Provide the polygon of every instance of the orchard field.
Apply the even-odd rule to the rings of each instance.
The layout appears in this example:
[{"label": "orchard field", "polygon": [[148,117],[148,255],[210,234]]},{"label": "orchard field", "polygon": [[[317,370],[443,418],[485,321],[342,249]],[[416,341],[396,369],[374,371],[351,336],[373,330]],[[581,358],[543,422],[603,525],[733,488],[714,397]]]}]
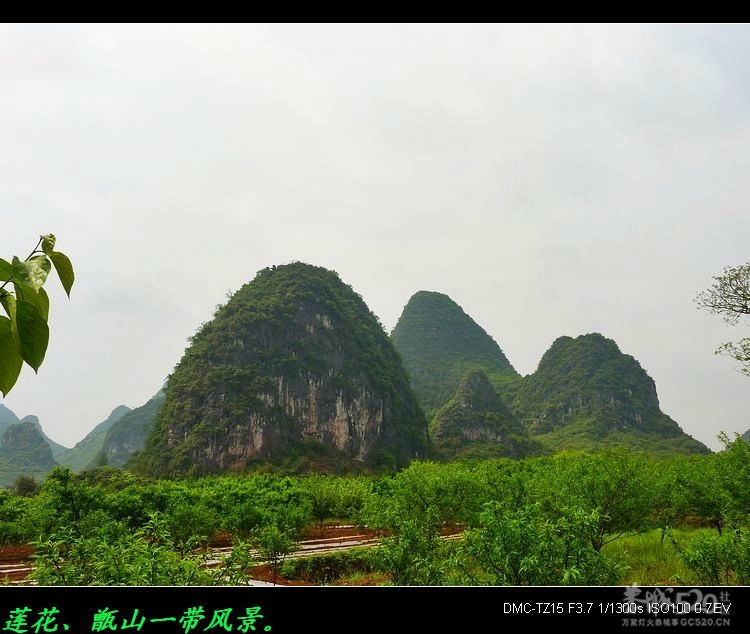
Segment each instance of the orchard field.
[{"label": "orchard field", "polygon": [[[750,580],[750,445],[739,438],[723,438],[725,450],[712,454],[659,458],[618,448],[600,452],[563,452],[545,457],[444,463],[416,462],[399,472],[367,476],[254,473],[173,480],[145,480],[125,471],[104,467],[79,473],[58,466],[41,483],[21,477],[13,489],[0,491],[0,541],[7,551],[24,546],[33,564],[28,582],[49,585],[242,585],[259,576],[280,583],[387,585],[725,585],[746,585]],[[341,525],[372,540],[353,548],[300,556],[303,541],[342,533]]]}]

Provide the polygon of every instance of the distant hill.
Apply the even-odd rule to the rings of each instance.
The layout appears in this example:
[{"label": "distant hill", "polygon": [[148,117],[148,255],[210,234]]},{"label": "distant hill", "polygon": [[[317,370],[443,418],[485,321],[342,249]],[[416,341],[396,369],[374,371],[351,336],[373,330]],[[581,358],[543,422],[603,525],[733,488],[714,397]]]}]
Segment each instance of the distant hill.
[{"label": "distant hill", "polygon": [[414,391],[429,418],[452,398],[465,374],[473,369],[481,369],[495,387],[519,378],[519,374],[513,367],[496,341],[454,301],[443,293],[422,290],[414,294],[409,300],[391,334],[391,340],[399,353],[409,376]]},{"label": "distant hill", "polygon": [[0,438],[0,486],[9,487],[13,485],[17,477],[22,474],[31,476],[39,481],[43,480],[47,473],[57,464],[54,458],[50,447],[36,424],[31,419],[8,425]]},{"label": "distant hill", "polygon": [[215,473],[272,465],[295,470],[395,469],[428,452],[427,423],[398,355],[381,324],[362,299],[335,271],[299,262],[263,269],[228,300],[197,332],[167,382],[164,400],[144,449],[128,463],[129,467],[151,476]]},{"label": "distant hill", "polygon": [[64,448],[64,451],[57,453],[55,457],[60,464],[69,466],[74,471],[80,471],[96,465],[101,455],[107,433],[116,422],[132,410],[126,406],[120,405],[114,409],[106,419],[98,424],[80,441],[72,449]]},{"label": "distant hill", "polygon": [[53,456],[56,457],[60,454],[68,450],[66,447],[56,442],[47,436],[42,427],[37,416],[33,415],[27,415],[19,422],[31,422],[37,429],[51,449]]},{"label": "distant hill", "polygon": [[54,456],[68,450],[64,446],[54,441],[46,435],[41,426],[38,417],[34,415],[28,415],[21,419],[11,410],[0,403],[0,434],[4,433],[10,425],[22,422],[29,422],[33,424],[43,437],[50,447]]},{"label": "distant hill", "polygon": [[504,403],[482,370],[471,370],[464,376],[454,396],[438,410],[429,427],[432,440],[436,450],[443,459],[513,457],[520,457],[541,452],[541,448],[531,440],[529,432]]},{"label": "distant hill", "polygon": [[659,453],[710,453],[710,449],[684,432],[675,421],[661,411],[654,381],[632,356],[622,353],[615,342],[598,333],[590,333],[574,338],[567,336],[559,337],[544,354],[536,371],[519,382],[509,406],[537,439],[553,450],[569,448],[594,449],[617,445]]},{"label": "distant hill", "polygon": [[4,433],[10,425],[18,423],[20,421],[16,414],[4,405],[0,404],[0,434]]},{"label": "distant hill", "polygon": [[125,466],[130,457],[144,448],[146,440],[152,429],[157,415],[165,400],[163,388],[143,405],[132,409],[119,418],[105,433],[97,460],[99,463],[121,468]]}]

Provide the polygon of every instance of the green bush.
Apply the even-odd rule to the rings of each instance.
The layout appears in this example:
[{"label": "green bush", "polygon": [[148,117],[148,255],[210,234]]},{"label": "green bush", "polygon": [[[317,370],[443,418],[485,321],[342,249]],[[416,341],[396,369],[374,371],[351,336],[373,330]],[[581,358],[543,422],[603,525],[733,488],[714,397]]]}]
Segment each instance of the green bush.
[{"label": "green bush", "polygon": [[378,570],[377,562],[372,549],[356,549],[335,553],[289,559],[283,564],[282,574],[285,578],[298,580],[318,585],[326,585],[357,573],[370,573]]},{"label": "green bush", "polygon": [[519,510],[510,510],[496,503],[489,503],[482,514],[480,527],[466,532],[459,549],[461,575],[456,580],[462,585],[619,585],[626,570],[621,559],[606,555],[592,546],[592,537],[598,533],[600,522],[597,511],[590,512],[577,508],[563,509],[560,517],[552,521],[541,514],[535,504]]},{"label": "green bush", "polygon": [[680,545],[676,540],[672,540],[681,560],[698,578],[703,585],[747,585],[750,581],[750,536],[747,531],[737,528],[726,528],[721,534],[702,532],[698,535],[686,546]]}]

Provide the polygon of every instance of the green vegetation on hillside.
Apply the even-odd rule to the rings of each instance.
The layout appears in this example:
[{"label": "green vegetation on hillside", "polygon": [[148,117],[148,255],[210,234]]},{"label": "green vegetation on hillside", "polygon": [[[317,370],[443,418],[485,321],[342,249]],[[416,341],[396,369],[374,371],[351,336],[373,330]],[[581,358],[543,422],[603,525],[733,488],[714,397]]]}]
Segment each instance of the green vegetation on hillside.
[{"label": "green vegetation on hillside", "polygon": [[[102,442],[100,453],[95,458],[95,463],[123,467],[133,455],[144,448],[147,437],[152,430],[156,417],[165,400],[165,395],[163,389],[158,392],[143,405],[132,409],[126,413],[120,418],[107,430]],[[89,467],[93,465],[89,463]]]},{"label": "green vegetation on hillside", "polygon": [[509,406],[537,438],[552,450],[568,448],[592,449],[618,445],[652,449],[658,452],[708,453],[709,449],[683,432],[677,423],[661,411],[654,381],[633,357],[622,353],[615,342],[596,332],[573,338],[565,336],[558,338],[544,354],[536,371],[518,383]]},{"label": "green vegetation on hillside", "polygon": [[[390,339],[361,299],[334,271],[299,263],[263,270],[199,329],[168,383],[144,405],[99,425],[73,449],[66,449],[47,439],[55,457],[77,470],[105,464],[130,467],[142,473],[170,475],[241,470],[294,474],[310,472],[353,473],[367,469],[400,468],[414,458],[473,459],[542,455],[570,449],[593,451],[620,446],[666,456],[678,453],[709,453],[709,448],[683,432],[678,424],[660,410],[655,383],[637,361],[600,333],[558,338],[544,354],[535,373],[519,377],[495,342],[454,302],[444,294],[422,291],[413,295]],[[405,368],[421,367],[421,392],[448,396],[433,413],[428,427]],[[19,419],[5,407],[0,410],[0,431]],[[171,395],[157,432],[155,420],[167,401],[167,385]],[[7,481],[25,473],[6,468]]]},{"label": "green vegetation on hillside", "polygon": [[477,369],[469,372],[464,376],[454,396],[436,413],[429,426],[431,438],[436,450],[442,459],[506,457],[520,457],[541,451],[531,440],[528,431],[506,406],[495,390],[482,370]]},{"label": "green vegetation on hillside", "polygon": [[402,358],[415,391],[431,421],[430,428],[433,436],[447,425],[455,432],[451,441],[434,439],[444,459],[458,457],[489,457],[509,451],[508,445],[458,442],[458,437],[475,433],[480,407],[465,407],[460,383],[467,374],[479,370],[485,374],[501,403],[489,409],[499,409],[493,416],[506,421],[519,420],[534,440],[517,443],[512,455],[550,453],[566,449],[596,450],[620,446],[666,455],[674,453],[709,453],[706,446],[683,432],[677,423],[661,411],[654,381],[632,356],[622,353],[615,342],[596,332],[574,337],[560,336],[544,354],[535,372],[524,377],[518,375],[493,339],[445,294],[420,290],[410,299],[391,335],[392,339]]},{"label": "green vegetation on hillside", "polygon": [[16,414],[4,405],[0,404],[0,434],[4,432],[10,425],[20,422]]},{"label": "green vegetation on hillside", "polygon": [[114,409],[106,419],[95,426],[90,433],[73,447],[57,454],[57,460],[59,464],[68,466],[74,471],[79,471],[93,466],[100,461],[106,434],[114,424],[130,411],[128,407],[121,405]]},{"label": "green vegetation on hillside", "polygon": [[29,414],[20,420],[14,412],[0,404],[0,486],[16,488],[17,483],[26,479],[42,480],[52,467],[56,465],[56,452],[66,450],[63,446],[51,440],[44,432],[37,417]]},{"label": "green vegetation on hillside", "polygon": [[410,298],[391,334],[391,340],[400,354],[414,390],[429,418],[454,395],[462,378],[469,371],[481,368],[496,387],[520,377],[497,343],[457,304],[445,294],[431,291],[419,291]]},{"label": "green vegetation on hillside", "polygon": [[23,421],[10,425],[0,437],[0,486],[11,487],[16,480],[22,474],[42,480],[53,467],[57,464],[51,450],[44,437],[33,421]]}]

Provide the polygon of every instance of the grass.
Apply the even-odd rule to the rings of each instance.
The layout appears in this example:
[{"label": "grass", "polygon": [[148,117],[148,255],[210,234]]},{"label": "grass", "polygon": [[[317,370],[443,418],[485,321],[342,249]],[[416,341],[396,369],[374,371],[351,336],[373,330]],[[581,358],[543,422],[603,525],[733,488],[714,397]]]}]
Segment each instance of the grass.
[{"label": "grass", "polygon": [[[681,561],[669,535],[662,540],[662,534],[659,529],[645,533],[621,538],[605,546],[603,552],[612,556],[622,556],[629,567],[622,584],[627,585],[699,585],[699,580]],[[672,529],[671,535],[680,545],[685,546],[700,533],[713,530],[701,528],[692,528],[688,529]]]}]

